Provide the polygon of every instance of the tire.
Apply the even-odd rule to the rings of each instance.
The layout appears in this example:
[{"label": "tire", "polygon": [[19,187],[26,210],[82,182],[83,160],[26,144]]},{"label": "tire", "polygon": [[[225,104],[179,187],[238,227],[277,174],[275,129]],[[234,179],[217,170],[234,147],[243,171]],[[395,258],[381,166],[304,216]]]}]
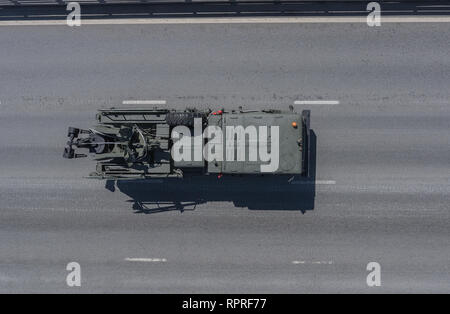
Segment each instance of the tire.
[{"label": "tire", "polygon": [[166,115],[166,122],[169,126],[173,127],[178,126],[182,126],[193,127],[194,125],[194,119],[197,118],[201,118],[204,122],[205,116],[205,115],[201,113],[197,112],[171,112]]}]

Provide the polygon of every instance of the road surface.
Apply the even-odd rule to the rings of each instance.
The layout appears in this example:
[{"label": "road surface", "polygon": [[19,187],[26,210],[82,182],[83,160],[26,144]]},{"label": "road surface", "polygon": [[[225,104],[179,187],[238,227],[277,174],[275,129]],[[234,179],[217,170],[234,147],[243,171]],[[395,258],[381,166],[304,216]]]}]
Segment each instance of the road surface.
[{"label": "road surface", "polygon": [[[450,23],[409,24],[386,24],[376,30],[363,24],[127,25],[93,25],[71,28],[64,26],[0,27],[0,292],[119,292],[198,293],[450,292],[450,189],[449,185],[450,95]],[[121,105],[123,100],[166,100],[169,107],[193,106],[217,108],[286,108],[296,101],[315,100],[339,101],[338,105],[296,105],[297,109],[309,108],[312,112],[312,126],[317,138],[316,187],[307,192],[305,186],[297,185],[299,193],[288,193],[273,181],[267,184],[208,179],[183,182],[155,182],[134,186],[123,183],[116,185],[82,178],[95,168],[90,160],[64,160],[62,156],[67,126],[89,127],[94,122],[95,109]],[[79,262],[82,272],[82,287],[70,289],[66,284],[68,262]],[[369,288],[366,283],[368,262],[377,262],[381,265],[382,287]]]}]

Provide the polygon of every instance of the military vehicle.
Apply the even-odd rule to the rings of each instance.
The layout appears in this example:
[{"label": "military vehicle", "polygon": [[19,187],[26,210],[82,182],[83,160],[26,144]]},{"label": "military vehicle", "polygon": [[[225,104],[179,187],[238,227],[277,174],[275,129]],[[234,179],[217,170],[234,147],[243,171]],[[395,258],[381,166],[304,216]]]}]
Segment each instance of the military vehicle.
[{"label": "military vehicle", "polygon": [[[113,180],[127,179],[182,178],[189,175],[214,175],[219,178],[229,175],[290,175],[307,177],[309,173],[310,141],[310,111],[305,110],[299,115],[292,106],[287,110],[267,110],[255,111],[239,109],[228,111],[224,109],[216,111],[191,109],[175,110],[157,108],[137,109],[100,109],[96,115],[97,125],[90,129],[68,128],[68,140],[63,156],[68,159],[87,157],[87,153],[78,153],[79,148],[87,150],[97,162],[96,171],[90,174],[90,178]],[[277,167],[268,173],[262,170],[269,160],[261,158],[257,160],[249,158],[250,149],[255,143],[255,138],[251,138],[249,127],[259,128],[268,134],[266,144],[259,143],[260,148],[266,146],[268,154],[274,149],[273,138],[277,132],[279,156]],[[222,137],[215,148],[221,148],[228,153],[229,148],[236,158],[225,157],[208,160],[205,148],[212,139],[203,133],[211,128],[223,130]],[[192,160],[182,160],[174,157],[174,149],[177,142],[174,138],[174,133],[179,135],[178,141],[183,138],[193,142],[191,155],[197,156]],[[238,147],[238,131],[242,132],[246,144]],[[196,150],[204,151],[206,158],[200,158]],[[236,155],[241,150],[240,155],[248,158],[239,159]],[[229,133],[230,128],[236,133]],[[262,138],[257,136],[256,141]],[[181,128],[182,132],[176,131]]]}]

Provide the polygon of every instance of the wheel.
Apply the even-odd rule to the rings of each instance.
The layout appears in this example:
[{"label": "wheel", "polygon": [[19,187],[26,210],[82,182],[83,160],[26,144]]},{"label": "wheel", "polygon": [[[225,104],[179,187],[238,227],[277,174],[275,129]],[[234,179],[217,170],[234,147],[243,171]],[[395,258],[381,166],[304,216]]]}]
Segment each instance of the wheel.
[{"label": "wheel", "polygon": [[166,122],[169,126],[173,127],[178,126],[182,126],[193,127],[194,125],[194,119],[199,118],[201,118],[203,122],[205,115],[201,113],[197,112],[171,112],[166,115]]}]

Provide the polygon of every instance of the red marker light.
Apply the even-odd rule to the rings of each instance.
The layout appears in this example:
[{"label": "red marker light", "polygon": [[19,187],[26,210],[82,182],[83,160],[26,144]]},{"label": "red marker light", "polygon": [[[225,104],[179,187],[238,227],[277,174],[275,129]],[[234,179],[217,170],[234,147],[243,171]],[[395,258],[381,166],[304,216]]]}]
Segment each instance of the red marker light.
[{"label": "red marker light", "polygon": [[218,179],[221,179],[223,176],[223,174],[219,174],[218,177]]}]

